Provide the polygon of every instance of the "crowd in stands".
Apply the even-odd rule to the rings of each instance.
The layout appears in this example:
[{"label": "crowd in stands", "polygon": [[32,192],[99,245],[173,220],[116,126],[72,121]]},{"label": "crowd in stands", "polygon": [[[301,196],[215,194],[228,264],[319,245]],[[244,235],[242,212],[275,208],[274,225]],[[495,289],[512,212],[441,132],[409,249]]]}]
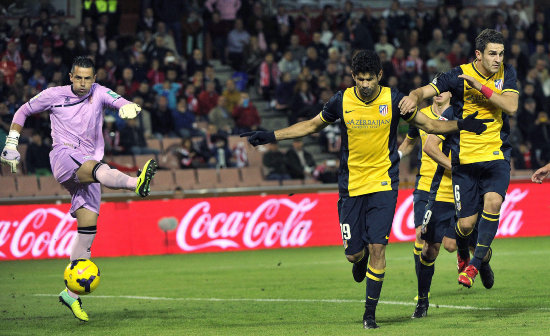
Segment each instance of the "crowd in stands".
[{"label": "crowd in stands", "polygon": [[[121,12],[101,13],[93,8],[84,8],[80,25],[72,26],[45,1],[33,12],[23,12],[16,21],[10,18],[6,8],[0,8],[0,143],[4,143],[13,114],[25,102],[48,87],[69,84],[68,72],[74,56],[86,55],[94,59],[97,69],[96,82],[141,105],[143,111],[135,121],[121,120],[115,111],[106,110],[104,130],[107,157],[113,155],[162,154],[159,150],[148,146],[148,140],[159,138],[182,138],[168,150],[177,157],[179,168],[224,167],[242,167],[248,163],[238,148],[229,147],[228,137],[252,130],[261,129],[263,108],[258,109],[257,102],[266,101],[271,113],[280,114],[291,124],[315,116],[330,97],[337,91],[354,85],[350,72],[350,59],[355,49],[374,49],[381,57],[384,73],[381,84],[396,88],[405,93],[430,81],[435,74],[474,60],[474,38],[485,28],[493,28],[503,33],[506,41],[505,61],[516,68],[520,93],[520,110],[511,120],[510,140],[513,146],[513,166],[517,169],[536,169],[550,160],[550,49],[550,8],[525,8],[521,0],[509,5],[505,0],[493,7],[443,7],[427,8],[421,0],[413,7],[402,7],[398,0],[388,2],[388,9],[376,11],[369,7],[358,8],[357,2],[345,1],[340,9],[327,4],[320,9],[304,5],[291,12],[275,1],[248,0],[175,1],[143,1],[139,19],[132,36],[118,35]],[[287,153],[282,153],[275,144],[268,146],[263,159],[265,177],[269,179],[316,177],[332,181],[335,161],[316,163],[298,140]],[[26,156],[28,174],[48,168],[47,157],[40,153],[50,147],[48,116],[46,112],[28,119],[25,126],[28,130],[20,142],[32,144]],[[339,148],[339,127],[334,125],[323,130],[318,140],[323,152],[336,153]],[[232,74],[229,79],[221,81],[216,73],[216,64],[231,66]]]}]

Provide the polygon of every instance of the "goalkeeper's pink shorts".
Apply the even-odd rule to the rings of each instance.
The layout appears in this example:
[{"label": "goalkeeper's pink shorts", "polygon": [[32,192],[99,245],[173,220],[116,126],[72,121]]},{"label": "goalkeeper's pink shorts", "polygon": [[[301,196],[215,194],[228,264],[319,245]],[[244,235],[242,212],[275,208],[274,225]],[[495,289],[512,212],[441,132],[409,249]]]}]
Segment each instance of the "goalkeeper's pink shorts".
[{"label": "goalkeeper's pink shorts", "polygon": [[83,207],[99,214],[101,198],[101,191],[99,183],[79,183],[76,172],[84,162],[91,160],[95,160],[91,155],[85,154],[76,149],[63,145],[56,145],[50,153],[50,163],[52,168],[53,174],[56,179],[64,188],[68,190],[71,196],[71,205],[70,214],[75,218],[75,211],[80,208]]}]

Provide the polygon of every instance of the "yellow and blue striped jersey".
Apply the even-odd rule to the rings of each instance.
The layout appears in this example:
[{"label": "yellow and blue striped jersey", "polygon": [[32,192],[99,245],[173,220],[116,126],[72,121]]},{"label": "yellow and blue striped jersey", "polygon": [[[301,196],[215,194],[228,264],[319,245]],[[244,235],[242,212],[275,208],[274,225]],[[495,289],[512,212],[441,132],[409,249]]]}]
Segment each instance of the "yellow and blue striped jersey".
[{"label": "yellow and blue striped jersey", "polygon": [[[429,134],[422,130],[415,127],[410,127],[407,136],[410,139],[414,139],[420,137],[421,141],[418,157],[420,164],[416,180],[415,189],[428,192],[432,191],[436,193],[435,201],[450,202],[454,202],[452,187],[451,172],[450,170],[442,169],[438,170],[438,165],[433,159],[423,152],[423,149]],[[418,113],[423,113],[428,117],[436,120],[438,119],[445,120],[445,118],[439,116],[433,112],[432,106],[424,108]],[[445,139],[444,135],[436,135],[443,140]],[[444,111],[452,110],[451,106]],[[442,150],[443,143],[438,146]]]},{"label": "yellow and blue striped jersey", "polygon": [[378,94],[371,101],[364,101],[358,96],[355,86],[338,92],[326,103],[320,115],[321,119],[326,123],[334,123],[340,118],[341,140],[339,179],[339,191],[341,196],[356,196],[388,190],[397,190],[399,181],[399,158],[397,150],[397,130],[400,116],[407,121],[412,120],[416,114],[416,111],[401,116],[398,103],[405,96],[395,89],[379,86]]},{"label": "yellow and blue striped jersey", "polygon": [[508,117],[502,110],[491,103],[477,90],[469,86],[466,81],[457,77],[462,74],[470,75],[482,84],[488,87],[497,93],[514,92],[519,94],[516,82],[516,72],[512,66],[503,63],[498,72],[486,77],[479,72],[474,63],[460,65],[438,77],[431,85],[438,94],[449,90],[452,94],[451,103],[453,107],[452,111],[447,111],[443,116],[450,120],[462,119],[474,113],[479,112],[477,118],[488,119],[494,119],[494,121],[487,124],[487,130],[480,135],[465,131],[448,135],[451,146],[453,165],[474,163],[501,159],[510,160],[511,146],[508,140],[510,129]]}]

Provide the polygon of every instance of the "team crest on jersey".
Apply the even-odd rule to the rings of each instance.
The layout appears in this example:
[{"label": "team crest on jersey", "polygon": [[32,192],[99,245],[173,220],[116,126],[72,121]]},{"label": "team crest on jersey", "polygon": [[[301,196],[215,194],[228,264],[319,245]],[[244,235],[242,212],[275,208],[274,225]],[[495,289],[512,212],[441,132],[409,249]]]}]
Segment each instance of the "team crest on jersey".
[{"label": "team crest on jersey", "polygon": [[499,90],[502,90],[503,85],[503,81],[502,79],[498,79],[494,81],[495,85],[495,88]]},{"label": "team crest on jersey", "polygon": [[439,116],[438,119],[439,120],[447,121],[448,119],[442,116]]},{"label": "team crest on jersey", "polygon": [[117,99],[120,98],[120,95],[115,92],[111,90],[107,91],[107,94],[111,96],[113,99]]},{"label": "team crest on jersey", "polygon": [[386,116],[388,113],[388,106],[386,105],[380,105],[379,107],[379,111],[382,116]]},{"label": "team crest on jersey", "polygon": [[64,104],[68,104],[70,102],[70,98],[68,97],[66,97],[64,101]]}]

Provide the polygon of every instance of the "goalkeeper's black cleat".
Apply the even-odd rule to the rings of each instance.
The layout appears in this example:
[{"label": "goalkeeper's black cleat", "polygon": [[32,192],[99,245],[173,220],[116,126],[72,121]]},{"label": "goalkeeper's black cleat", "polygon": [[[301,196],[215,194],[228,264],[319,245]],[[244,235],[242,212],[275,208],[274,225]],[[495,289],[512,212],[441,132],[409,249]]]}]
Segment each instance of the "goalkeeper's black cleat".
[{"label": "goalkeeper's black cleat", "polygon": [[366,271],[368,263],[368,253],[366,249],[365,250],[365,254],[361,260],[353,264],[352,269],[352,273],[353,277],[356,282],[360,283],[365,279],[366,275]]},{"label": "goalkeeper's black cleat", "polygon": [[479,270],[479,274],[483,285],[486,289],[490,289],[493,287],[494,283],[494,273],[489,263],[487,262],[482,262],[482,263]]},{"label": "goalkeeper's black cleat", "polygon": [[135,191],[139,196],[144,197],[148,196],[150,192],[150,183],[156,172],[158,166],[155,160],[151,159],[145,163],[143,169],[139,172],[137,185]]},{"label": "goalkeeper's black cleat", "polygon": [[427,312],[428,310],[429,304],[428,300],[424,299],[426,300],[419,300],[419,302],[418,302],[415,310],[411,317],[413,319],[415,319],[425,317],[427,316]]}]

